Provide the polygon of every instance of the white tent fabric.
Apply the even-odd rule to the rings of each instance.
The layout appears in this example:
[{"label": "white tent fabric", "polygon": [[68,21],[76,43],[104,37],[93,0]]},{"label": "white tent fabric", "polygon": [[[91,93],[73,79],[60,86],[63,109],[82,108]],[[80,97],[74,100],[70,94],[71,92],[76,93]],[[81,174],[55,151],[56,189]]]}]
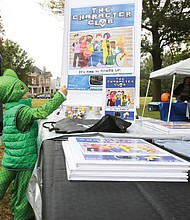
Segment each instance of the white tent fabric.
[{"label": "white tent fabric", "polygon": [[190,58],[187,59],[174,64],[158,70],[151,73],[150,74],[149,78],[151,79],[156,78],[162,78],[168,76],[175,75],[173,74],[182,75],[190,75]]},{"label": "white tent fabric", "polygon": [[169,123],[171,110],[172,103],[173,93],[175,81],[175,76],[177,75],[190,76],[190,58],[187,59],[174,64],[158,70],[150,73],[149,80],[147,88],[146,95],[144,102],[144,104],[142,114],[142,118],[144,115],[145,107],[148,94],[150,82],[151,79],[160,79],[164,77],[171,76],[173,75],[172,86],[170,99],[170,103],[168,113],[168,118],[167,120]]}]

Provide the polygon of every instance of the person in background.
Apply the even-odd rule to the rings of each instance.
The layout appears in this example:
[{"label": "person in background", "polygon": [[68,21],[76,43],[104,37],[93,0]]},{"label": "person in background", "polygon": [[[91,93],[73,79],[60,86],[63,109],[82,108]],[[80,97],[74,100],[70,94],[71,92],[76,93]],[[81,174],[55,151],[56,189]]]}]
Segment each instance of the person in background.
[{"label": "person in background", "polygon": [[2,161],[2,168],[0,171],[0,200],[2,200],[10,184],[12,183],[11,200],[10,209],[14,220],[31,220],[35,219],[34,213],[27,199],[26,195],[29,181],[38,156],[37,140],[38,134],[38,124],[37,120],[45,118],[55,110],[66,100],[67,92],[67,88],[63,85],[55,95],[55,96],[39,108],[32,108],[32,99],[28,97],[28,87],[21,81],[13,70],[7,69],[0,78],[0,102],[5,103],[5,111],[3,117],[3,123],[4,125],[2,138],[2,142],[4,146],[4,153]]},{"label": "person in background", "polygon": [[175,88],[173,93],[177,100],[178,101],[190,101],[190,77],[185,77],[183,81],[184,82],[180,84]]}]

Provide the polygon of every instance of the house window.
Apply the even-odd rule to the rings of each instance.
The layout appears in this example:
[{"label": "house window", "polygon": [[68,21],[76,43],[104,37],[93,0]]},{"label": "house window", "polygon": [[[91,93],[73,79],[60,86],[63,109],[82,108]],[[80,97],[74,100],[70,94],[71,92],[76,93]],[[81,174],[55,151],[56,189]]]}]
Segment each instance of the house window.
[{"label": "house window", "polygon": [[36,84],[36,78],[32,78],[32,84]]},{"label": "house window", "polygon": [[60,87],[60,82],[56,82],[56,87]]},{"label": "house window", "polygon": [[44,83],[43,82],[43,78],[40,78],[40,84]]},{"label": "house window", "polygon": [[49,83],[49,79],[46,78],[45,81],[45,83]]}]

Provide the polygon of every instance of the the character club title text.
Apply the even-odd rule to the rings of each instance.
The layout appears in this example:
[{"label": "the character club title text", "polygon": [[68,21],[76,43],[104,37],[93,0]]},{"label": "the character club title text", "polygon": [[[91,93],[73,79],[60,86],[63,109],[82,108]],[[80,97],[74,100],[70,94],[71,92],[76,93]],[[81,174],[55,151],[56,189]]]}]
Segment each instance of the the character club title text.
[{"label": "the character club title text", "polygon": [[115,18],[128,18],[132,17],[132,12],[130,11],[126,11],[112,12],[111,7],[95,7],[91,8],[92,13],[91,14],[87,14],[73,15],[72,18],[73,21],[82,21],[87,20],[87,24],[91,26],[99,26],[103,27],[107,24],[113,24]]}]

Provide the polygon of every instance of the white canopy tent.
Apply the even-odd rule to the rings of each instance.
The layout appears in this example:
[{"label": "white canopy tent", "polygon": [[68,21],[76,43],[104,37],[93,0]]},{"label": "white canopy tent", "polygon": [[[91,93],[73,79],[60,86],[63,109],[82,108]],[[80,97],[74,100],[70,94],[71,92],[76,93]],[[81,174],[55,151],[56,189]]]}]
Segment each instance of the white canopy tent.
[{"label": "white canopy tent", "polygon": [[145,98],[144,103],[142,114],[142,118],[144,116],[144,112],[146,104],[146,102],[150,85],[151,78],[152,79],[160,79],[168,76],[172,76],[173,74],[172,86],[171,90],[171,94],[169,108],[168,116],[167,120],[169,123],[171,108],[172,104],[173,92],[174,88],[175,80],[176,75],[190,76],[190,58],[187,59],[174,64],[158,70],[150,73],[147,89]]}]

